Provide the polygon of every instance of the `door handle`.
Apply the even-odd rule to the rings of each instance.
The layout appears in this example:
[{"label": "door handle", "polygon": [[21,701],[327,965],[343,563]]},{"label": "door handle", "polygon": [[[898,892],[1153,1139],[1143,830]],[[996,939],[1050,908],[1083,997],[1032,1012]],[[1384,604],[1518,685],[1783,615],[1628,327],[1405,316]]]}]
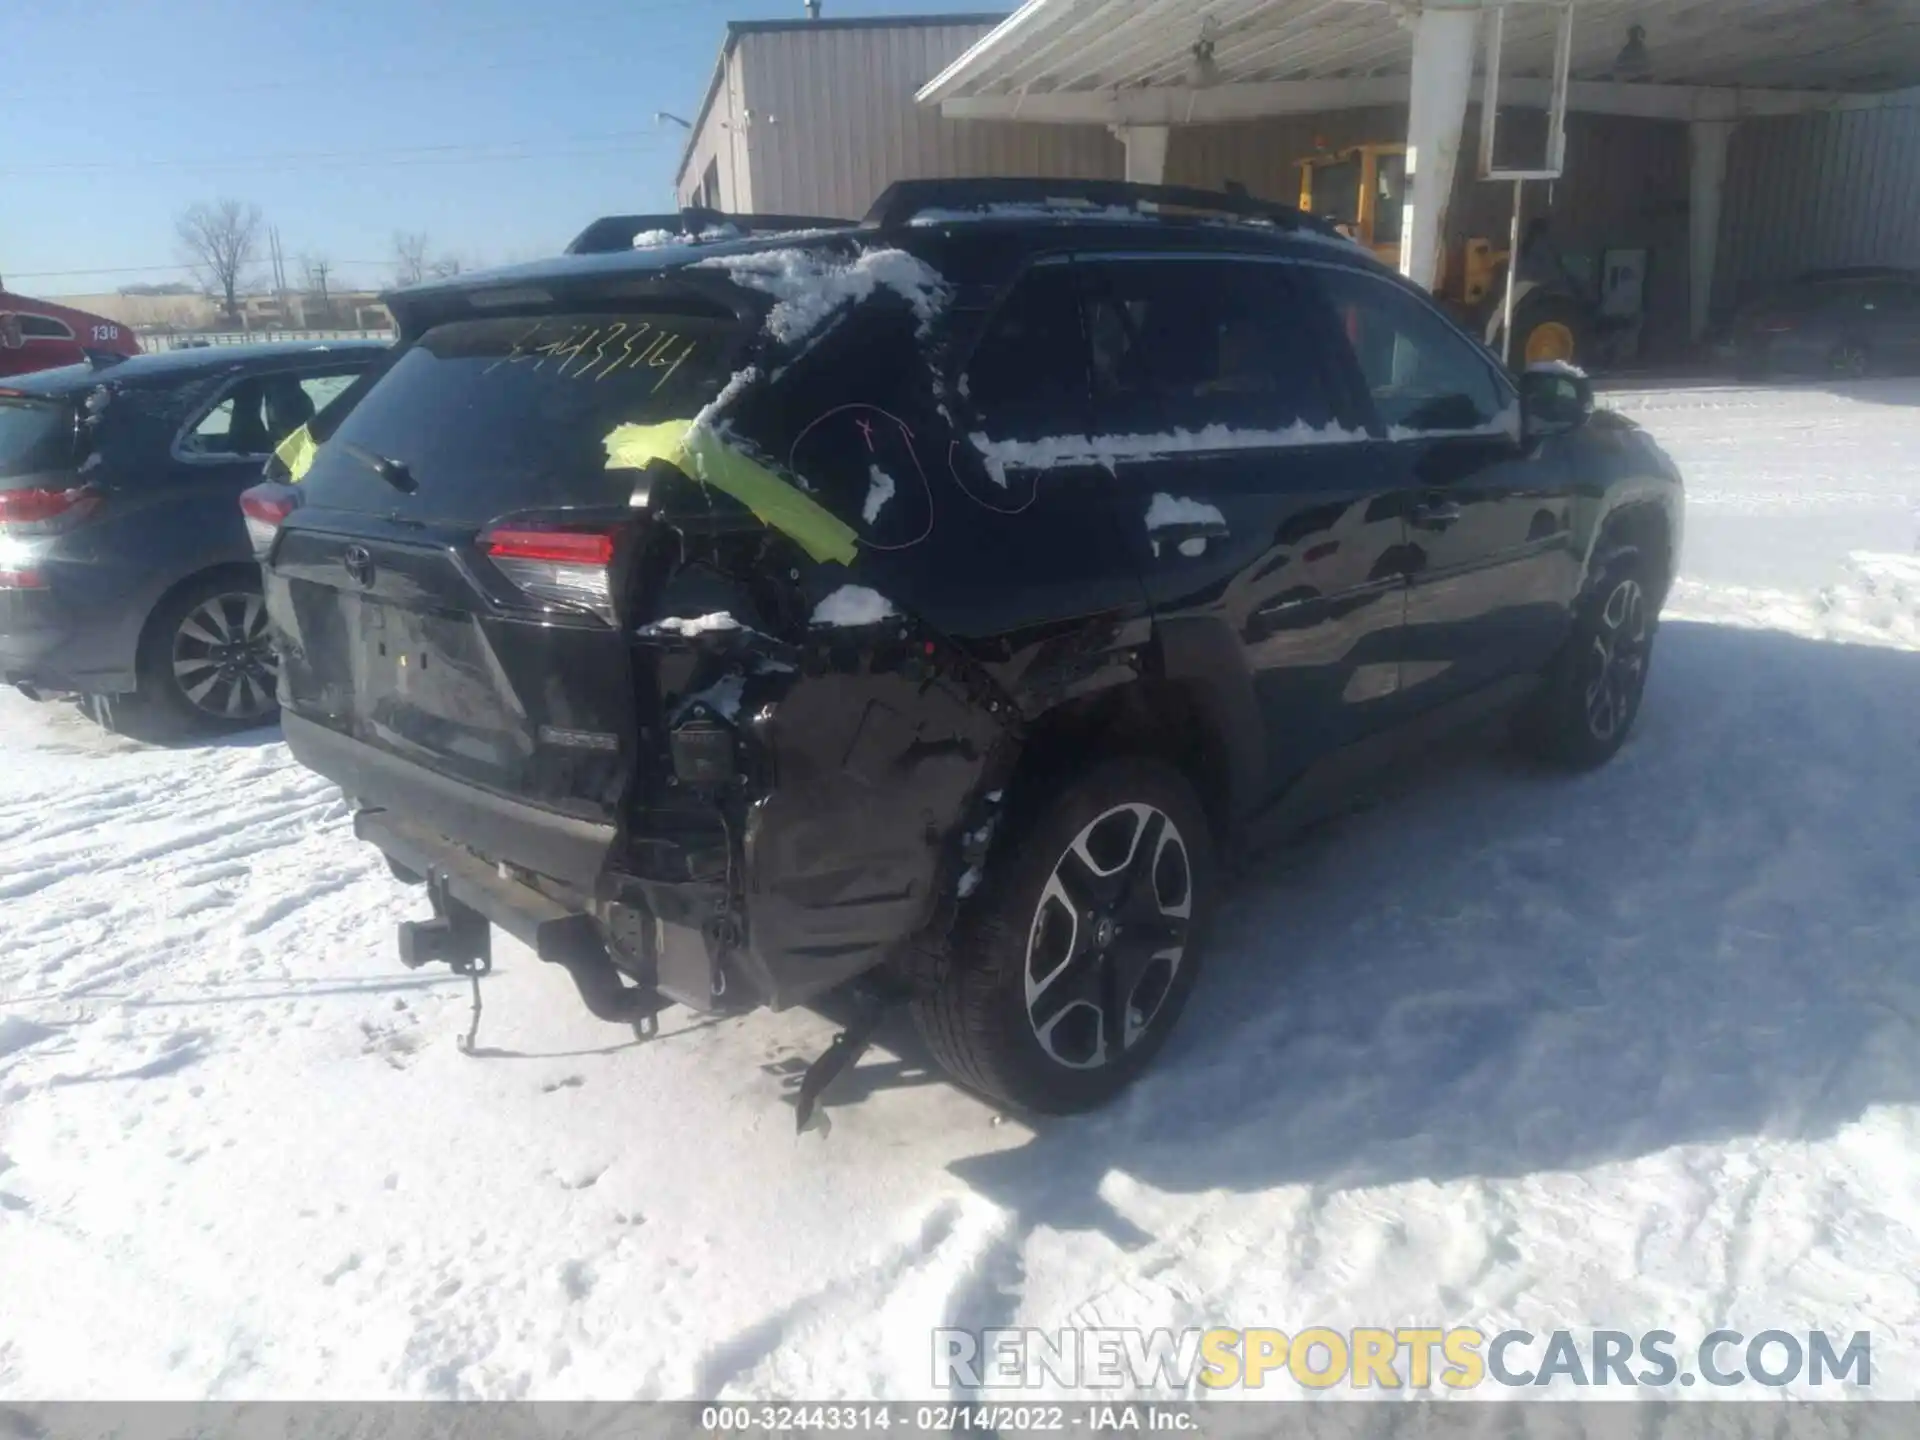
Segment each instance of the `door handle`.
[{"label": "door handle", "polygon": [[1411,519],[1416,526],[1429,529],[1444,530],[1462,518],[1462,508],[1455,502],[1440,497],[1419,502],[1413,507]]}]

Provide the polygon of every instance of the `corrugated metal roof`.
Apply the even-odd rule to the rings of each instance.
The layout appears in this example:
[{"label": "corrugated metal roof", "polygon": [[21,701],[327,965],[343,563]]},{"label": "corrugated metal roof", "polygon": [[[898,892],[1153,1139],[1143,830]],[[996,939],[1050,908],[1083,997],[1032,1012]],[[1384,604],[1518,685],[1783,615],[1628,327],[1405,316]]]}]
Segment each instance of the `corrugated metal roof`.
[{"label": "corrugated metal roof", "polygon": [[[1412,45],[1405,0],[1031,0],[920,91],[923,103],[954,98],[1404,75],[1410,71]],[[1920,85],[1920,11],[1908,0],[1577,0],[1573,77],[1697,86],[1785,88],[1867,93]],[[1543,77],[1551,73],[1556,6],[1519,2],[1508,9],[1502,70],[1505,75]],[[1643,30],[1645,63],[1622,74],[1621,54],[1635,25]]]}]

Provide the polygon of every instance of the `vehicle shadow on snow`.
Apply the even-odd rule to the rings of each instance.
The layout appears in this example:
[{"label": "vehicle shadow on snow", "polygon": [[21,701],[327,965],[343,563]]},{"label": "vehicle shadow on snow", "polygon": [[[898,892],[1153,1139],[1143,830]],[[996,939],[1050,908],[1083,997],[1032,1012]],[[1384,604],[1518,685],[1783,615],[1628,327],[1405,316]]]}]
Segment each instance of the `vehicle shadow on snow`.
[{"label": "vehicle shadow on snow", "polygon": [[[1151,1239],[1100,1197],[1112,1171],[1169,1192],[1250,1191],[1290,1185],[1338,1189],[1583,1168],[1737,1136],[1826,1137],[1876,1104],[1920,1101],[1920,973],[1914,965],[1914,856],[1920,848],[1920,653],[1812,642],[1776,633],[1672,622],[1663,627],[1639,732],[1610,767],[1574,777],[1536,769],[1484,741],[1432,758],[1381,805],[1338,821],[1249,870],[1222,908],[1202,984],[1158,1065],[1114,1107],[1093,1116],[1040,1122],[1026,1146],[958,1161],[955,1173],[1016,1217],[998,1267],[1018,1271],[1022,1238],[1034,1227],[1099,1230],[1128,1249]],[[1009,1318],[1019,1275],[998,1274],[958,1299],[951,1325],[993,1325]]]}]

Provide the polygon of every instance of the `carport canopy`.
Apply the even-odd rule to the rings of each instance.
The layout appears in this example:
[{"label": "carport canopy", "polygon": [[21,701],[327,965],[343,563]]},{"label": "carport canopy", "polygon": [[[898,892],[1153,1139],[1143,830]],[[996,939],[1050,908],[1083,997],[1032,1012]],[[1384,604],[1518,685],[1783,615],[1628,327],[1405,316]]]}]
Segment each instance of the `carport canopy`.
[{"label": "carport canopy", "polygon": [[1401,268],[1430,287],[1438,275],[1445,197],[1450,195],[1488,11],[1501,10],[1499,104],[1545,106],[1551,101],[1562,15],[1573,10],[1565,103],[1568,110],[1683,121],[1690,126],[1690,270],[1693,334],[1703,331],[1712,283],[1728,142],[1739,119],[1917,103],[1903,92],[1920,86],[1920,11],[1908,0],[1307,0],[1030,0],[921,89],[917,98],[951,117],[1109,125],[1125,141],[1128,179],[1161,182],[1171,127],[1388,104],[1408,106],[1408,186]]}]

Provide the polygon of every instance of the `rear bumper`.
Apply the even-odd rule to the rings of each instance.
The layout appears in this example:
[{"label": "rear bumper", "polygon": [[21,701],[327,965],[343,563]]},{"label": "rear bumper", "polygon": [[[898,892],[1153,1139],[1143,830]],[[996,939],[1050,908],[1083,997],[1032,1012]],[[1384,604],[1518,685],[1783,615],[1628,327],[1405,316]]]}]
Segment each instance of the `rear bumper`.
[{"label": "rear bumper", "polygon": [[597,824],[518,802],[441,775],[288,712],[282,712],[283,734],[296,760],[332,780],[369,807],[394,812],[422,830],[455,838],[495,861],[510,863],[593,894],[617,832],[612,825]]},{"label": "rear bumper", "polygon": [[[602,872],[616,833],[611,825],[596,825],[517,802],[445,777],[289,713],[283,713],[283,733],[296,759],[342,786],[364,806],[355,816],[355,834],[421,877],[437,876],[453,898],[526,944],[542,959],[565,965],[596,1013],[612,1019],[599,1001],[613,1002],[605,932],[594,912],[607,885]],[[619,969],[644,991],[707,1012],[725,991],[718,956],[700,922],[714,908],[712,887],[620,885],[616,912],[624,917]],[[579,894],[571,905],[502,872],[505,864],[539,875]]]},{"label": "rear bumper", "polygon": [[117,626],[91,624],[71,613],[54,589],[15,590],[0,590],[0,683],[28,685],[43,691],[112,694],[127,693],[135,690],[138,680],[131,646],[123,644]]}]

